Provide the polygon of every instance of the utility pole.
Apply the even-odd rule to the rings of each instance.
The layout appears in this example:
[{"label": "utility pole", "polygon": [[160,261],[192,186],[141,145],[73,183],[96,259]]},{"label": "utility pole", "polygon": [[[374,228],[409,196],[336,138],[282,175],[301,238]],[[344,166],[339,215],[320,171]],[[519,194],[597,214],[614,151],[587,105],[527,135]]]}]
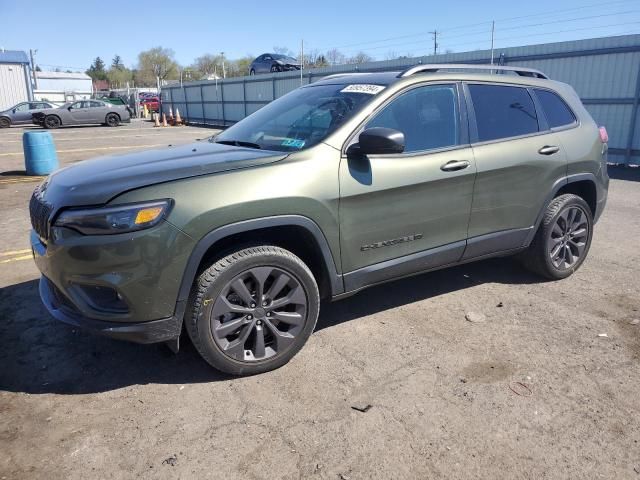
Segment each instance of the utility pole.
[{"label": "utility pole", "polygon": [[303,78],[304,58],[304,41],[305,40],[301,39],[301,43],[300,66],[300,84],[303,85]]},{"label": "utility pole", "polygon": [[34,56],[37,52],[37,50],[30,49],[30,51],[31,67],[33,76],[34,88],[36,90],[38,89],[37,76],[34,60]]},{"label": "utility pole", "polygon": [[433,35],[433,54],[434,56],[437,55],[438,44],[437,41],[438,34],[437,30],[433,30],[435,31],[428,32]]},{"label": "utility pole", "polygon": [[226,72],[224,60],[224,52],[220,52],[222,65],[222,70],[223,78],[226,78]]},{"label": "utility pole", "polygon": [[494,63],[494,41],[495,25],[495,21],[492,21],[491,38],[491,65],[495,64]]}]

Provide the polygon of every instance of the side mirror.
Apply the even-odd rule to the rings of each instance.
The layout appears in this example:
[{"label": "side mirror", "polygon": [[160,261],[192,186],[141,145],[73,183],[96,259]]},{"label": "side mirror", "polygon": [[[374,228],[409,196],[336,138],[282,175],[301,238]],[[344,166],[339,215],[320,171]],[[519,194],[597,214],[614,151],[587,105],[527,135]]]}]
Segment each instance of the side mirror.
[{"label": "side mirror", "polygon": [[348,153],[357,153],[362,155],[379,154],[395,154],[402,153],[405,148],[405,138],[403,133],[394,129],[379,127],[375,127],[364,130],[359,136],[358,143],[351,146]]},{"label": "side mirror", "polygon": [[73,106],[69,106],[68,109],[70,112],[73,108]]}]

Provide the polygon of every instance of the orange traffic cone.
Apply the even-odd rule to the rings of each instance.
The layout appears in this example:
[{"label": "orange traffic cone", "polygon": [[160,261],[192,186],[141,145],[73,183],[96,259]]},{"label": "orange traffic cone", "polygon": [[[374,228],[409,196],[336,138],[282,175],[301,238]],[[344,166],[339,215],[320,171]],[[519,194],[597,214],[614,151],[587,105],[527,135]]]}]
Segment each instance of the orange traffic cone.
[{"label": "orange traffic cone", "polygon": [[182,124],[182,120],[180,116],[179,110],[177,107],[176,110],[175,124],[178,125]]},{"label": "orange traffic cone", "polygon": [[160,127],[159,116],[159,114],[155,113],[153,114],[155,122],[154,127]]},{"label": "orange traffic cone", "polygon": [[163,113],[163,120],[162,125],[163,127],[167,127],[168,125],[167,126],[167,121],[166,114]]},{"label": "orange traffic cone", "polygon": [[170,106],[169,112],[169,116],[168,118],[169,122],[172,122],[173,118],[173,112],[171,107]]}]

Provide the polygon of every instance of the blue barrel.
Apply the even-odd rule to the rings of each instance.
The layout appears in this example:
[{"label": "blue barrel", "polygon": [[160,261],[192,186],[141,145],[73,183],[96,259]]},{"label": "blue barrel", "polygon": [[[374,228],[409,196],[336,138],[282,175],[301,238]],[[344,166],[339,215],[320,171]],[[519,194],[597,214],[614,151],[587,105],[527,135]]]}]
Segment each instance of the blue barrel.
[{"label": "blue barrel", "polygon": [[51,133],[47,131],[26,131],[23,135],[23,148],[25,160],[25,167],[27,175],[48,175],[59,167],[57,154]]}]

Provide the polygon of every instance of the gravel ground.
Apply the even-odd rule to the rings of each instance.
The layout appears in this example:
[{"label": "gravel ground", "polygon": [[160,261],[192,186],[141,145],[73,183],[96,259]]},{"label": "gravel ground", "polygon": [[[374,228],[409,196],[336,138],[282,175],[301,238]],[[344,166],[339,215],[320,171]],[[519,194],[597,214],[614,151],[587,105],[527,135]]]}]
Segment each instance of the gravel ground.
[{"label": "gravel ground", "polygon": [[[608,207],[596,230],[589,258],[576,274],[561,282],[545,282],[524,271],[511,259],[495,259],[427,274],[370,289],[343,301],[323,305],[317,330],[302,351],[283,369],[250,378],[229,378],[209,369],[186,340],[177,356],[161,346],[140,346],[92,336],[52,320],[41,306],[37,294],[37,270],[28,258],[28,197],[35,184],[19,174],[22,156],[2,154],[20,150],[20,128],[0,132],[0,257],[0,479],[172,478],[317,479],[425,478],[540,479],[573,478],[640,479],[640,349],[639,300],[640,176],[637,170],[613,169]],[[79,150],[60,154],[64,164],[105,152],[90,149],[106,146],[139,147],[153,144],[186,142],[211,134],[210,129],[150,129],[146,123],[135,123],[127,129],[65,129],[55,133],[59,150]]]}]

